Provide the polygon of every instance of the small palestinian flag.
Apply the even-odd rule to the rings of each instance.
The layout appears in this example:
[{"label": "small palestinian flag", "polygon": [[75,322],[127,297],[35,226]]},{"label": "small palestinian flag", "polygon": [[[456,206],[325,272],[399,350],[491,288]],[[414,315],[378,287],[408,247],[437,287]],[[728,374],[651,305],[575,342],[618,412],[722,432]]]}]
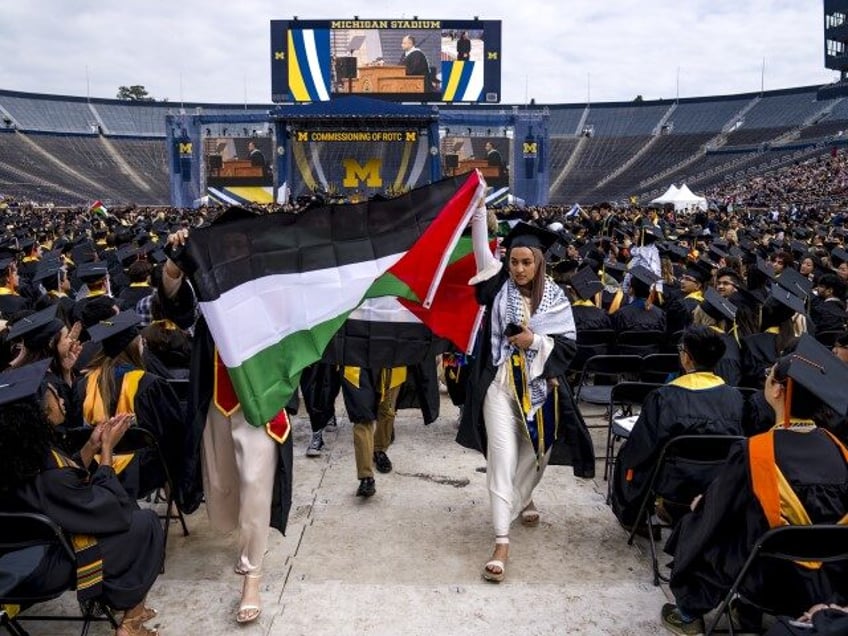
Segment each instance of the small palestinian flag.
[{"label": "small palestinian flag", "polygon": [[96,200],[90,207],[89,212],[93,213],[101,217],[106,218],[109,216],[108,211],[104,204],[100,200]]}]

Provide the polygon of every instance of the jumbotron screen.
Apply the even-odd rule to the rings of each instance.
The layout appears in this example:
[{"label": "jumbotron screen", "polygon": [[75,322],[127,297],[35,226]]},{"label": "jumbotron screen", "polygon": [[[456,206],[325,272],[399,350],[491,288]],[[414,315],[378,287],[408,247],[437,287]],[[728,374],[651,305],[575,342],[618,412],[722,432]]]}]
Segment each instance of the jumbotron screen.
[{"label": "jumbotron screen", "polygon": [[500,102],[501,22],[497,20],[346,19],[342,20],[271,20],[271,39],[272,101],[277,102],[324,102],[336,97],[353,94],[396,101],[433,102],[482,102],[495,103]]}]

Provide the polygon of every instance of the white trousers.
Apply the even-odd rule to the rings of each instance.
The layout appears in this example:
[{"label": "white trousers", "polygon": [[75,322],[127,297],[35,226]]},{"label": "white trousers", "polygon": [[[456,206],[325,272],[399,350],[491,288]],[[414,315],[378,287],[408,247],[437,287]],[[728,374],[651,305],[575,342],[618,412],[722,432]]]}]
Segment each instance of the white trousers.
[{"label": "white trousers", "polygon": [[532,500],[533,491],[541,479],[550,455],[550,449],[537,465],[535,453],[521,417],[518,405],[508,386],[496,379],[487,390],[483,406],[483,414],[487,436],[487,485],[489,490],[495,536],[508,536],[511,523]]},{"label": "white trousers", "polygon": [[239,554],[236,568],[241,572],[260,574],[268,542],[272,496],[277,462],[276,442],[268,435],[265,429],[252,426],[246,421],[241,408],[228,418],[212,405],[208,411],[202,442],[202,473],[208,516],[213,527],[223,533],[239,529],[238,548]]}]

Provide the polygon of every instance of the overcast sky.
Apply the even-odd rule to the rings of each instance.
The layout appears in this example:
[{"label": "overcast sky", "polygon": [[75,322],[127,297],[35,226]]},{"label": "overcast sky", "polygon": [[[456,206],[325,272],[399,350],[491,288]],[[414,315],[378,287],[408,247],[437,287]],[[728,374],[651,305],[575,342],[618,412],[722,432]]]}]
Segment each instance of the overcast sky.
[{"label": "overcast sky", "polygon": [[425,12],[420,2],[370,0],[354,11],[355,3],[251,0],[124,0],[120,3],[89,0],[27,0],[4,2],[0,22],[0,89],[86,96],[114,98],[119,85],[143,84],[154,98],[178,101],[270,103],[269,19],[292,18],[363,18],[471,19],[502,19],[502,102],[519,104],[532,97],[539,103],[585,102],[590,90],[591,101],[632,100],[638,93],[648,99],[676,97],[678,70],[680,97],[759,91],[764,57],[766,89],[830,83],[836,76],[823,68],[822,0],[568,0],[542,2],[537,0],[429,1]]}]

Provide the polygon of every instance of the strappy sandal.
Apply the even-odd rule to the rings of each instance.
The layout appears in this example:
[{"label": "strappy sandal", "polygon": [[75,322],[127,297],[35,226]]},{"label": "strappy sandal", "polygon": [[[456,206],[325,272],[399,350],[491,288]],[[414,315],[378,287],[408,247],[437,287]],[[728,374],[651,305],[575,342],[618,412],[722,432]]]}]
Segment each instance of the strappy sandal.
[{"label": "strappy sandal", "polygon": [[[240,624],[250,623],[258,619],[261,614],[262,610],[258,600],[254,603],[241,603],[236,615],[236,622]],[[261,579],[263,575],[252,574],[249,573],[245,574],[245,584],[248,579]],[[257,598],[260,592],[257,588]]]},{"label": "strappy sandal", "polygon": [[145,612],[137,616],[130,619],[123,619],[116,631],[116,635],[120,635],[122,629],[125,636],[155,636],[159,633],[157,629],[151,629],[146,627],[143,623],[150,619],[145,619]]},{"label": "strappy sandal", "polygon": [[145,607],[140,615],[142,623],[148,622],[158,616],[158,612],[155,608]]},{"label": "strappy sandal", "polygon": [[536,508],[534,503],[531,501],[520,514],[522,524],[526,527],[535,527],[539,525],[540,521],[540,513]]},{"label": "strappy sandal", "polygon": [[[482,575],[485,580],[498,583],[503,581],[505,578],[505,563],[503,560],[495,559],[491,559],[483,566]],[[496,537],[495,542],[496,545],[509,545],[509,537]],[[492,571],[493,568],[499,568],[499,572]]]}]

